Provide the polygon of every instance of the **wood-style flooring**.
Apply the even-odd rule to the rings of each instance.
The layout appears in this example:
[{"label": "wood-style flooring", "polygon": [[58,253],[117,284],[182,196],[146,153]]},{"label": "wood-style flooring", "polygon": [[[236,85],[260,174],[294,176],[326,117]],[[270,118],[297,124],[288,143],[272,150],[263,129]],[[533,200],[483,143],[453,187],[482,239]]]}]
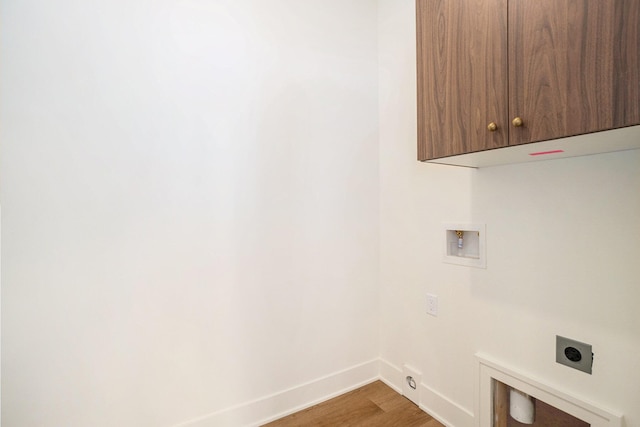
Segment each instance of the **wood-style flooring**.
[{"label": "wood-style flooring", "polygon": [[267,424],[263,427],[269,427],[334,426],[387,427],[444,427],[443,425],[421,410],[413,403],[380,381],[376,381],[358,389]]}]

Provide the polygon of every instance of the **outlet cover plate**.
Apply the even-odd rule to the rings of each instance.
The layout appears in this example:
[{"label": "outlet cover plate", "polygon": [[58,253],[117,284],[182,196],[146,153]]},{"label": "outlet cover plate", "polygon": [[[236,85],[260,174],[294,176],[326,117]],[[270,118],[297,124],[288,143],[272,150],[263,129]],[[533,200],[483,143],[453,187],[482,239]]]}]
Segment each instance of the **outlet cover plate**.
[{"label": "outlet cover plate", "polygon": [[584,343],[561,336],[556,336],[556,362],[564,365],[584,372],[592,375],[593,356],[592,345]]},{"label": "outlet cover plate", "polygon": [[429,314],[436,317],[438,316],[438,296],[433,294],[427,294],[427,314]]}]

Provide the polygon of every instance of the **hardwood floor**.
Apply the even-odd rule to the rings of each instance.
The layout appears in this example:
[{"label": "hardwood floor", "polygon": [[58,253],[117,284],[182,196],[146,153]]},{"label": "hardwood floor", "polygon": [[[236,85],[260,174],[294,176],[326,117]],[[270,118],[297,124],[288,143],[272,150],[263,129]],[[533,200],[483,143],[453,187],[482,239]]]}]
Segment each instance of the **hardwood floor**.
[{"label": "hardwood floor", "polygon": [[384,427],[444,427],[443,425],[421,410],[412,402],[396,392],[381,381],[377,381],[363,387],[301,411],[267,424],[263,427],[337,426]]}]

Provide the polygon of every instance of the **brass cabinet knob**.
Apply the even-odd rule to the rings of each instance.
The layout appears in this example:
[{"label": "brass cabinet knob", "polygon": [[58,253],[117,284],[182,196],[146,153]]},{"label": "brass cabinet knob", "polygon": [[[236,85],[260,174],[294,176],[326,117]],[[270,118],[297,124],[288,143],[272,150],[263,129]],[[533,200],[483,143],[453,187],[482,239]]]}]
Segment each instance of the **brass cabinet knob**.
[{"label": "brass cabinet knob", "polygon": [[487,129],[491,132],[493,132],[497,130],[498,128],[497,124],[494,122],[492,122],[488,124]]},{"label": "brass cabinet knob", "polygon": [[523,120],[519,117],[515,117],[512,121],[513,126],[516,127],[521,127],[523,124]]}]

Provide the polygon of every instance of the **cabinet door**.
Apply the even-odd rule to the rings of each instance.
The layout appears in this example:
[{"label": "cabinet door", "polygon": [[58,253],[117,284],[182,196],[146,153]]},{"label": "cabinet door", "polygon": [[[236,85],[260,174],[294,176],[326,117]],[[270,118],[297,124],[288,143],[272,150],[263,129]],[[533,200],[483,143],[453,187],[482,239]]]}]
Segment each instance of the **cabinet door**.
[{"label": "cabinet door", "polygon": [[[416,0],[417,24],[418,142],[418,160],[425,160],[500,147],[508,145],[507,71],[506,45],[507,27],[507,0]],[[496,123],[496,131],[488,131],[489,123]]]},{"label": "cabinet door", "polygon": [[521,144],[633,125],[640,123],[640,0],[509,0],[509,118],[521,117],[524,124],[520,127],[510,127],[510,144]]}]

